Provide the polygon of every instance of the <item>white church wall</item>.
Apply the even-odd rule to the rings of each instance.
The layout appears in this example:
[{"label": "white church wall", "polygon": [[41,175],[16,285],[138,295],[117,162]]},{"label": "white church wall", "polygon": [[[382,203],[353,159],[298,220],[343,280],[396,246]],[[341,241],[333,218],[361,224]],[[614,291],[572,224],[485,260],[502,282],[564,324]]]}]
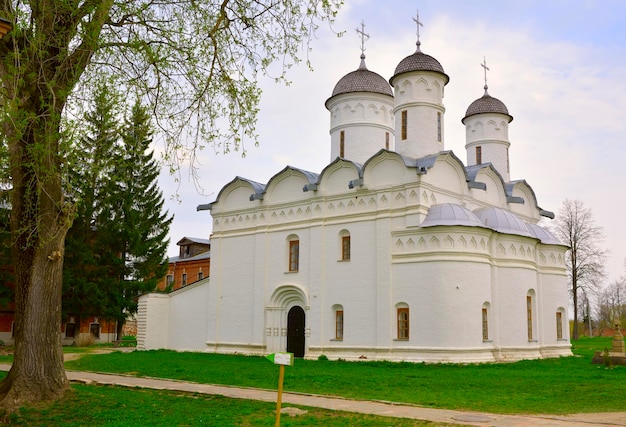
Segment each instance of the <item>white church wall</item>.
[{"label": "white church wall", "polygon": [[203,280],[182,288],[174,292],[169,294],[169,319],[168,342],[167,348],[186,351],[199,351],[206,350],[207,329],[208,323],[206,306],[208,302],[210,279],[207,278]]},{"label": "white church wall", "polygon": [[150,293],[139,296],[137,319],[138,324],[137,345],[137,349],[147,350],[168,348],[169,320],[169,295],[160,293]]}]

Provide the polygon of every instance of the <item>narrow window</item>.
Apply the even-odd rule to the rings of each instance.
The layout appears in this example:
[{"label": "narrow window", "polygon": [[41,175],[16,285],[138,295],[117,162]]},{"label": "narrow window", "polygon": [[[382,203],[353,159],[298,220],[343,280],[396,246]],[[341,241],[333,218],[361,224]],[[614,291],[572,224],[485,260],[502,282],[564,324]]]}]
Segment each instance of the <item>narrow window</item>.
[{"label": "narrow window", "polygon": [[556,331],[557,339],[563,339],[563,331],[562,316],[562,312],[557,310],[556,315]]},{"label": "narrow window", "polygon": [[338,340],[343,340],[344,330],[344,311],[342,310],[336,310],[335,313],[335,339]]},{"label": "narrow window", "polygon": [[66,323],[65,333],[65,337],[68,338],[74,338],[75,336],[76,328],[76,324],[73,322],[70,322]]},{"label": "narrow window", "polygon": [[299,240],[293,240],[289,242],[289,272],[297,272],[299,268]]},{"label": "narrow window", "polygon": [[403,307],[401,308],[397,308],[397,336],[399,340],[409,340],[409,307]]},{"label": "narrow window", "polygon": [[98,323],[91,323],[90,326],[90,334],[94,336],[95,338],[99,338],[100,336],[100,324]]},{"label": "narrow window", "polygon": [[350,260],[350,249],[351,251],[350,244],[350,237],[351,236],[347,235],[346,236],[342,236],[342,258],[340,258],[344,261]]},{"label": "narrow window", "polygon": [[198,280],[202,280],[203,278],[203,273],[204,272],[200,271],[198,273]]},{"label": "narrow window", "polygon": [[174,281],[174,276],[172,274],[168,274],[166,279],[166,283],[168,286],[172,284]]},{"label": "narrow window", "polygon": [[182,275],[182,286],[186,286],[187,284],[187,275],[188,274],[184,273]]},{"label": "narrow window", "polygon": [[482,150],[481,146],[477,146],[476,149],[476,164],[482,164]]},{"label": "narrow window", "polygon": [[437,126],[438,138],[438,142],[441,142],[442,140],[442,116],[441,112],[437,112]]},{"label": "narrow window", "polygon": [[528,339],[529,341],[533,340],[533,329],[532,325],[533,321],[532,302],[532,297],[528,294],[526,301],[527,299],[527,321],[528,335]]},{"label": "narrow window", "polygon": [[403,110],[401,113],[401,139],[406,141],[407,137],[407,110]]},{"label": "narrow window", "polygon": [[488,326],[488,309],[486,308],[482,308],[482,333],[483,341],[488,341],[489,339]]},{"label": "narrow window", "polygon": [[344,157],[345,147],[345,133],[344,131],[340,131],[340,151],[339,156],[343,158]]},{"label": "narrow window", "polygon": [[388,151],[389,149],[389,132],[386,132],[385,137],[385,147]]}]

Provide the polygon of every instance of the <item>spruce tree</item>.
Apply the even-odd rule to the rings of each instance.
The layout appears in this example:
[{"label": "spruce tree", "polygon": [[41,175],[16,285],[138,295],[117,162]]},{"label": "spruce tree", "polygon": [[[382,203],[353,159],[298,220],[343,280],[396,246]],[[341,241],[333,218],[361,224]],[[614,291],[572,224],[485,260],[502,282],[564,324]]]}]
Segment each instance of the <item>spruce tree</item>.
[{"label": "spruce tree", "polygon": [[168,243],[167,237],[173,217],[164,210],[164,198],[158,186],[159,165],[153,157],[153,151],[149,151],[152,140],[152,129],[150,117],[146,108],[137,101],[126,118],[122,132],[120,157],[115,163],[113,179],[109,181],[111,186],[107,192],[111,213],[102,236],[111,240],[108,243],[122,262],[121,267],[118,271],[116,285],[108,288],[109,295],[108,302],[104,316],[118,320],[118,339],[121,339],[121,329],[127,316],[137,311],[137,297],[141,294],[155,289],[158,282],[165,274],[167,269],[166,254]]},{"label": "spruce tree", "polygon": [[68,170],[66,190],[76,207],[76,216],[66,238],[65,250],[66,254],[63,272],[63,316],[73,315],[78,317],[77,324],[83,315],[102,315],[108,303],[106,289],[111,286],[111,271],[119,268],[120,260],[110,255],[101,235],[101,227],[111,208],[105,204],[116,157],[114,153],[119,149],[120,120],[121,114],[119,110],[120,96],[103,84],[94,91],[90,107],[78,125],[83,136],[76,141],[70,143],[70,149],[73,154]]}]

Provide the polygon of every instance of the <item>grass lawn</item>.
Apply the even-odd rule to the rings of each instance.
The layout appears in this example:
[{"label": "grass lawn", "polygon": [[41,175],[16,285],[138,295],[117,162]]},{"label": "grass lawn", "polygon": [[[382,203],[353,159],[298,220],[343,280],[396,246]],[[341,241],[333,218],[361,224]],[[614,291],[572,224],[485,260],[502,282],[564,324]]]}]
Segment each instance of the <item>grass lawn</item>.
[{"label": "grass lawn", "polygon": [[[152,427],[191,426],[258,427],[275,425],[275,404],[271,403],[186,393],[104,386],[82,385],[75,384],[65,398],[52,404],[25,407],[5,421],[7,425],[40,427],[117,426],[148,426]],[[284,413],[281,417],[281,426],[325,426],[330,427],[357,426],[370,427],[385,426],[414,427],[436,427],[451,426],[446,424],[404,419],[399,419],[355,414],[311,408],[306,408],[306,413],[292,418]]]},{"label": "grass lawn", "polygon": [[[626,411],[625,389],[626,379],[626,367],[607,368],[603,365],[591,365],[593,351],[611,347],[611,338],[586,338],[574,343],[575,357],[529,361],[503,364],[477,364],[469,365],[374,362],[311,361],[298,359],[293,367],[287,367],[285,371],[284,390],[338,396],[356,399],[369,399],[411,403],[428,407],[471,410],[499,413],[536,413],[559,414],[585,412]],[[119,373],[123,374],[177,379],[205,383],[276,389],[278,368],[263,357],[253,357],[198,353],[179,353],[171,351],[137,351],[129,353],[119,353],[86,355],[65,364],[68,369]]]},{"label": "grass lawn", "polygon": [[[573,343],[576,357],[500,364],[460,365],[435,365],[381,362],[345,362],[296,360],[295,366],[286,368],[285,390],[344,396],[357,399],[376,399],[411,403],[430,407],[473,410],[501,413],[556,413],[626,411],[624,396],[626,380],[626,367],[608,367],[590,364],[593,352],[611,346],[611,340],[606,338],[584,338]],[[53,403],[25,407],[6,421],[9,426],[134,426],[139,425],[162,426],[274,426],[276,404],[196,394],[106,386],[73,384],[71,392],[63,399]],[[278,367],[261,357],[232,356],[200,353],[179,353],[168,351],[140,351],[128,353],[88,354],[97,348],[87,349],[67,348],[65,352],[86,352],[80,359],[66,362],[66,368],[180,379],[199,382],[277,389]],[[446,424],[354,414],[315,408],[304,408],[308,413],[293,418],[283,414],[280,426],[415,426],[442,427]],[[0,362],[10,362],[10,357],[2,356]]]}]

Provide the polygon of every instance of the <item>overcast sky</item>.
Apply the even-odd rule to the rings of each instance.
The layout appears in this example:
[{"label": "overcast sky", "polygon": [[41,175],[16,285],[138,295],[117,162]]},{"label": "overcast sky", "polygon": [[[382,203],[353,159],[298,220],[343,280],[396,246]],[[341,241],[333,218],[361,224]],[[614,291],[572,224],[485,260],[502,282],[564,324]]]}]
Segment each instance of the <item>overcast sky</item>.
[{"label": "overcast sky", "polygon": [[329,112],[323,106],[338,80],[359,66],[360,40],[355,30],[363,20],[370,38],[366,43],[367,68],[389,79],[398,63],[415,51],[416,26],[413,20],[418,7],[421,23],[421,50],[439,60],[451,80],[445,89],[445,149],[454,151],[461,160],[466,161],[465,131],[461,121],[469,104],[483,95],[483,56],[487,60],[489,93],[504,102],[514,119],[509,129],[511,180],[525,179],[534,189],[541,208],[558,213],[564,199],[578,199],[591,208],[597,224],[603,228],[605,235],[603,246],[611,251],[607,261],[607,284],[625,273],[626,237],[626,0],[483,1],[451,0],[390,1],[370,0],[347,0],[332,29],[347,32],[339,39],[327,26],[320,28],[308,54],[315,71],[309,72],[304,65],[290,71],[291,86],[275,85],[270,79],[261,80],[263,94],[257,130],[260,138],[259,148],[248,143],[245,159],[235,152],[225,155],[204,151],[200,173],[201,194],[184,172],[179,185],[165,171],[160,180],[169,211],[176,215],[170,231],[170,257],[178,254],[177,242],[184,236],[210,238],[211,218],[208,211],[196,212],[196,206],[214,201],[220,189],[237,175],[264,183],[288,165],[318,173],[330,162]]}]

